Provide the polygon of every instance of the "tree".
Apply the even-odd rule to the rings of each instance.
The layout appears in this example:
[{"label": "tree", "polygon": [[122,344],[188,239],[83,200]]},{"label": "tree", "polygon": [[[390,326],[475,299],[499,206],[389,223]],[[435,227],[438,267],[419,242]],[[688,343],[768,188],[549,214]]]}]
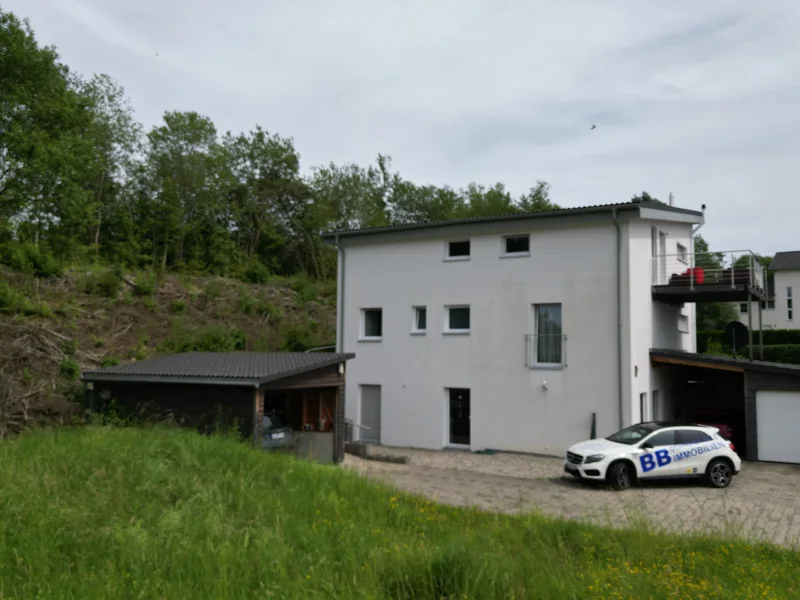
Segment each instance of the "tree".
[{"label": "tree", "polygon": [[[697,331],[715,331],[722,330],[730,322],[738,319],[737,312],[731,304],[726,302],[719,302],[715,303],[698,303],[696,309]],[[698,234],[694,237],[695,266],[710,270],[720,271],[724,265],[724,254],[711,252],[707,243],[702,236]]]}]

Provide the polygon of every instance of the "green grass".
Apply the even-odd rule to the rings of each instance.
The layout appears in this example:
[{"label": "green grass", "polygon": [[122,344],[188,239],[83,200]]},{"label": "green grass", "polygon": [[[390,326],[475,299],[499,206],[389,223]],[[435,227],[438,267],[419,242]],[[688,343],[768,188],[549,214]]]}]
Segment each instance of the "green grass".
[{"label": "green grass", "polygon": [[31,432],[0,447],[0,598],[166,598],[173,599],[222,598],[416,598],[535,598],[558,599],[609,598],[792,598],[800,587],[800,557],[792,551],[705,539],[658,536],[639,531],[616,531],[533,516],[508,517],[442,506],[382,488],[340,468],[304,463],[284,456],[259,453],[233,439],[204,436],[168,428],[118,429],[95,426],[82,429]]}]

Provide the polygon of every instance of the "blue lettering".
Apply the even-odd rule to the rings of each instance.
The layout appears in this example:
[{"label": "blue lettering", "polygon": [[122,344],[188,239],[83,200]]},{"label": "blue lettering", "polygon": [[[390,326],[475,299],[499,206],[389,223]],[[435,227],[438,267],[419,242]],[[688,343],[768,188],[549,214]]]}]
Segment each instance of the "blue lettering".
[{"label": "blue lettering", "polygon": [[650,471],[656,468],[655,462],[653,458],[650,454],[645,454],[639,457],[642,470],[645,473]]},{"label": "blue lettering", "polygon": [[697,456],[698,452],[698,450],[697,448],[693,448],[689,451],[691,456]]},{"label": "blue lettering", "polygon": [[671,464],[672,460],[667,449],[656,450],[655,454],[658,465],[658,467],[662,467]]},{"label": "blue lettering", "polygon": [[684,460],[689,458],[690,457],[690,453],[689,451],[685,451],[680,453],[676,454],[675,459],[676,462]]}]

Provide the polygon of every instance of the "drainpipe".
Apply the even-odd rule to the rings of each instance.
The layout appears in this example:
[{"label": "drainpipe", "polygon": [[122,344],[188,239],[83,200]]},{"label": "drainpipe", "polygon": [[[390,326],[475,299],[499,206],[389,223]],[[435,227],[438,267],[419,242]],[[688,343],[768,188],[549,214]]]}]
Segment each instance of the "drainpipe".
[{"label": "drainpipe", "polygon": [[617,257],[616,280],[617,328],[617,352],[618,364],[617,368],[618,394],[619,430],[624,427],[623,377],[622,318],[622,295],[621,291],[622,275],[622,254],[621,231],[620,225],[617,219],[617,207],[611,209],[611,216],[616,229],[616,253]]},{"label": "drainpipe", "polygon": [[337,304],[337,324],[336,347],[336,351],[340,353],[344,352],[344,309],[345,287],[345,255],[344,250],[339,243],[339,236],[335,235],[335,247],[337,251],[337,264],[339,268],[337,280],[338,285]]},{"label": "drainpipe", "polygon": [[[705,222],[701,223],[692,229],[691,237],[690,242],[691,261],[691,265],[693,268],[697,266],[696,264],[695,245],[695,238],[699,230],[704,226]],[[695,330],[696,332],[697,326],[696,314],[697,310],[697,305],[695,302]],[[702,209],[703,217],[706,209],[706,204],[702,204]],[[694,348],[696,353],[697,349],[696,340],[697,338],[695,333],[695,343]]]}]

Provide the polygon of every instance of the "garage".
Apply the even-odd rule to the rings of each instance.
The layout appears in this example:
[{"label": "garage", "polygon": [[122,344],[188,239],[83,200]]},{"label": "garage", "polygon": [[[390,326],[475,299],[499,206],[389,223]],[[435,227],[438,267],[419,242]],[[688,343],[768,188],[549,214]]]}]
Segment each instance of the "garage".
[{"label": "garage", "polygon": [[800,423],[800,391],[779,391],[763,390],[756,392],[757,431],[759,442],[759,459],[763,461],[790,463],[800,463],[800,437],[798,433],[798,423]]},{"label": "garage", "polygon": [[82,379],[86,385],[88,409],[93,412],[106,413],[112,411],[119,417],[133,421],[170,422],[208,434],[220,429],[236,428],[243,439],[251,440],[256,448],[289,451],[300,457],[324,463],[339,463],[344,457],[345,364],[354,354],[315,353],[191,352],[166,356],[83,372]]},{"label": "garage", "polygon": [[730,426],[736,451],[746,460],[800,464],[800,437],[797,433],[797,425],[800,421],[800,365],[782,364],[720,356],[703,355],[674,350],[650,350],[651,364],[657,377],[661,381],[670,400],[671,412],[664,417],[684,421],[694,421],[718,425],[718,421]]}]

